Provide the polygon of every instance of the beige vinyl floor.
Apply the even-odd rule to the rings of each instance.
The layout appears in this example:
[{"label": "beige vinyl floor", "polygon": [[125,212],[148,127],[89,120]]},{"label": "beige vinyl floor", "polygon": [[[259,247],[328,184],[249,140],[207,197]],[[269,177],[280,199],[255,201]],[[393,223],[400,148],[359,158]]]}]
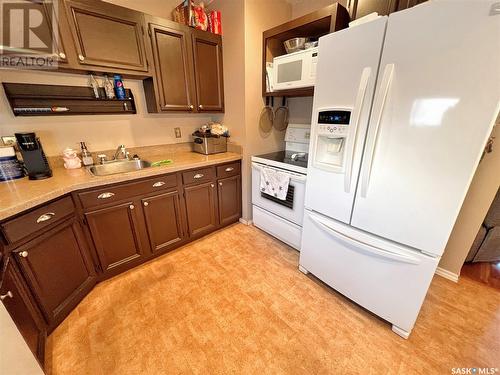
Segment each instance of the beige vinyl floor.
[{"label": "beige vinyl floor", "polygon": [[458,284],[435,276],[415,327],[408,341],[392,333],[390,324],[369,313],[315,279],[297,271],[299,253],[254,227],[236,224],[183,247],[135,269],[99,284],[48,338],[46,366],[48,374],[78,375],[143,374],[451,374],[454,367],[500,367],[500,291],[463,277]]}]

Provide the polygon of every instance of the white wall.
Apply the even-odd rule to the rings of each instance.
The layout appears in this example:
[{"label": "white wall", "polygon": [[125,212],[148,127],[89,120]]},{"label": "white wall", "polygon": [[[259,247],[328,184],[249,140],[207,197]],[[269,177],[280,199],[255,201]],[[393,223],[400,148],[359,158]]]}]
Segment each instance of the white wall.
[{"label": "white wall", "polygon": [[0,303],[0,374],[7,375],[44,375],[36,360],[10,316],[2,303]]}]

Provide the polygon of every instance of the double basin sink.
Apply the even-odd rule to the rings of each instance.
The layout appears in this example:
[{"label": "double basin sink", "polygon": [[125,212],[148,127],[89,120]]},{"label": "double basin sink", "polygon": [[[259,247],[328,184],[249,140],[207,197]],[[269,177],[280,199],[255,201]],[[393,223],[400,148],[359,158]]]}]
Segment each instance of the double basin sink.
[{"label": "double basin sink", "polygon": [[135,171],[147,168],[149,168],[153,165],[148,161],[137,159],[127,160],[113,161],[102,164],[91,166],[89,169],[90,173],[95,176],[103,176],[122,173]]}]

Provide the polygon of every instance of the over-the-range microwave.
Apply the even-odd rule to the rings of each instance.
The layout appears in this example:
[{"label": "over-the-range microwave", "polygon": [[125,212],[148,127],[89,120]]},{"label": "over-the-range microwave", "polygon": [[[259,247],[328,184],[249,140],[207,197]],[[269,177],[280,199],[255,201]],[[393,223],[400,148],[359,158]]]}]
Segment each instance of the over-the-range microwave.
[{"label": "over-the-range microwave", "polygon": [[314,86],[315,82],[318,54],[318,48],[315,47],[273,58],[273,90],[281,90]]}]

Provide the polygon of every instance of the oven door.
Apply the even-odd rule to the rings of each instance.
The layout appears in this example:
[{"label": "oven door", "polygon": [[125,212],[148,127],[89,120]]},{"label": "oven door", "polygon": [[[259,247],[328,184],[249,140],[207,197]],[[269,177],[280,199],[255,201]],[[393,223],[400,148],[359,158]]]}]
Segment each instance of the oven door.
[{"label": "oven door", "polygon": [[[306,176],[298,173],[288,171],[254,162],[252,162],[252,203],[257,206],[297,225],[302,226],[304,210],[305,186],[306,180]],[[288,190],[286,200],[280,200],[272,196],[265,194],[260,191],[260,185],[261,177],[260,172],[262,167],[273,169],[290,174],[290,181]]]}]

